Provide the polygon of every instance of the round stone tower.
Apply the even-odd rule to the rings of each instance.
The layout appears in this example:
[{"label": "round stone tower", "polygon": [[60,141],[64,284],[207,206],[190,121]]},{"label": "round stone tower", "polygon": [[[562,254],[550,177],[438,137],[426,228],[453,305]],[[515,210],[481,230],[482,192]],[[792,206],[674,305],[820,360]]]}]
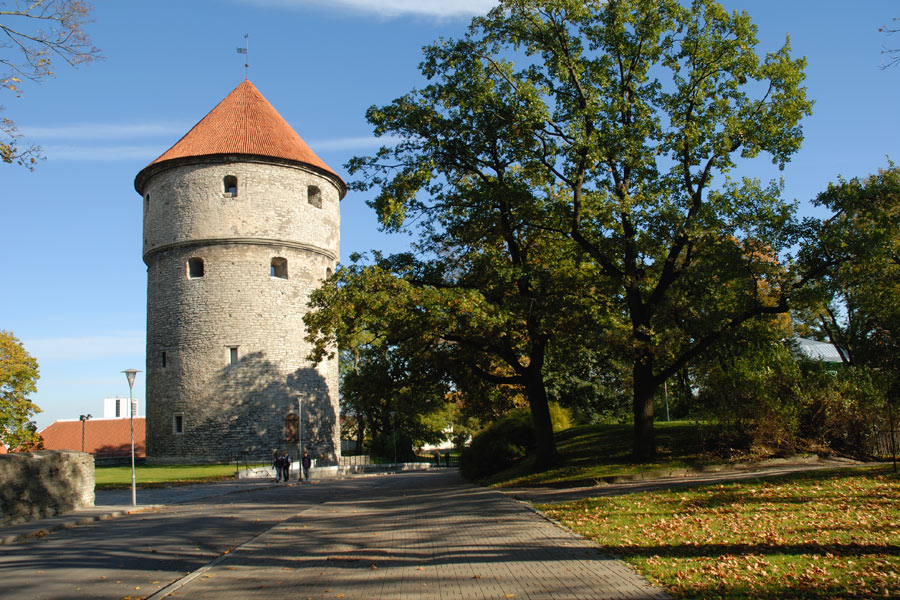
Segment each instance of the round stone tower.
[{"label": "round stone tower", "polygon": [[340,454],[338,406],[338,367],[336,359],[312,366],[306,358],[309,352],[302,320],[310,294],[334,269],[339,257],[339,202],[346,192],[346,184],[307,145],[250,82],[245,80],[179,141],[137,175],[134,187],[144,200],[143,257],[148,269],[146,404],[148,461],[159,463],[229,461],[238,456],[269,458],[274,449],[286,449],[296,458],[301,443],[320,464],[336,464]]}]

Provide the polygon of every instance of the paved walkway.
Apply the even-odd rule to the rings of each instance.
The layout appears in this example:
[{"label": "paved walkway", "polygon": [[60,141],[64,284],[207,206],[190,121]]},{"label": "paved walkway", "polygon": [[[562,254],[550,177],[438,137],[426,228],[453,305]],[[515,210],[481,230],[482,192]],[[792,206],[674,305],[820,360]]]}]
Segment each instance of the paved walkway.
[{"label": "paved walkway", "polygon": [[[243,493],[222,494],[226,486],[192,486],[193,491],[174,488],[157,493],[156,499],[195,498],[183,503],[54,533],[0,548],[0,597],[97,598],[149,597],[155,600],[167,597],[233,599],[259,598],[432,599],[446,598],[589,599],[662,599],[667,595],[649,585],[625,565],[602,555],[595,547],[544,519],[524,505],[500,493],[464,483],[453,470],[284,485],[266,484],[239,488]],[[200,499],[202,487],[217,495]]]}]

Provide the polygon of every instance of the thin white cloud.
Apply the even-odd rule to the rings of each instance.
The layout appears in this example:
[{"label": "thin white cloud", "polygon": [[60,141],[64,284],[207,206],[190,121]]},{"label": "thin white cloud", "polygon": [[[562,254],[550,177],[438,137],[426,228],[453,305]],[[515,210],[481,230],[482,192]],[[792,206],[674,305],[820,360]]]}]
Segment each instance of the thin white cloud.
[{"label": "thin white cloud", "polygon": [[39,126],[27,125],[19,127],[19,132],[27,138],[35,140],[69,140],[73,139],[86,140],[99,140],[168,137],[183,135],[191,126],[181,123],[133,123],[117,124],[84,122],[52,126]]},{"label": "thin white cloud", "polygon": [[375,14],[383,17],[422,16],[445,18],[471,16],[487,13],[493,6],[497,4],[496,0],[238,0],[244,3],[271,7],[296,9],[314,5],[334,9],[344,9],[366,14]]},{"label": "thin white cloud", "polygon": [[66,337],[23,340],[23,344],[29,353],[37,359],[39,363],[46,360],[94,360],[104,358],[133,357],[143,357],[145,352],[145,337],[143,331],[125,331],[102,336]]},{"label": "thin white cloud", "polygon": [[143,160],[148,161],[153,160],[165,151],[167,147],[164,143],[159,145],[134,146],[130,145],[124,146],[97,146],[53,145],[41,147],[43,154],[50,160],[58,160],[92,162],[105,162]]}]

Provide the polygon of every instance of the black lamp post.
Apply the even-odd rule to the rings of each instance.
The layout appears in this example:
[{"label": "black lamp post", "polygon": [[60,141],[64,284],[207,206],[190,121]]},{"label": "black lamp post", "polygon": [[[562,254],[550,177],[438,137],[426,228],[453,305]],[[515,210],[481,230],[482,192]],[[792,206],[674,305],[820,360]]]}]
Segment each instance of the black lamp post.
[{"label": "black lamp post", "polygon": [[85,422],[93,417],[90,413],[86,415],[80,415],[79,418],[82,424],[82,438],[81,451],[84,452],[85,448]]}]

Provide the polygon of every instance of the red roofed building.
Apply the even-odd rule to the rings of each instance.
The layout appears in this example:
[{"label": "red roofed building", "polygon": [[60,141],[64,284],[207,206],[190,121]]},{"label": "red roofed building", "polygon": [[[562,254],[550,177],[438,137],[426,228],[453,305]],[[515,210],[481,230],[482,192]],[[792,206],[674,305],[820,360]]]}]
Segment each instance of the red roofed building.
[{"label": "red roofed building", "polygon": [[[130,427],[131,419],[96,418],[84,421],[84,450],[98,458],[129,457],[131,449],[131,432]],[[44,442],[44,449],[82,451],[82,420],[58,420],[40,432]],[[145,418],[136,416],[133,420],[134,429],[135,457],[145,458]]]}]

